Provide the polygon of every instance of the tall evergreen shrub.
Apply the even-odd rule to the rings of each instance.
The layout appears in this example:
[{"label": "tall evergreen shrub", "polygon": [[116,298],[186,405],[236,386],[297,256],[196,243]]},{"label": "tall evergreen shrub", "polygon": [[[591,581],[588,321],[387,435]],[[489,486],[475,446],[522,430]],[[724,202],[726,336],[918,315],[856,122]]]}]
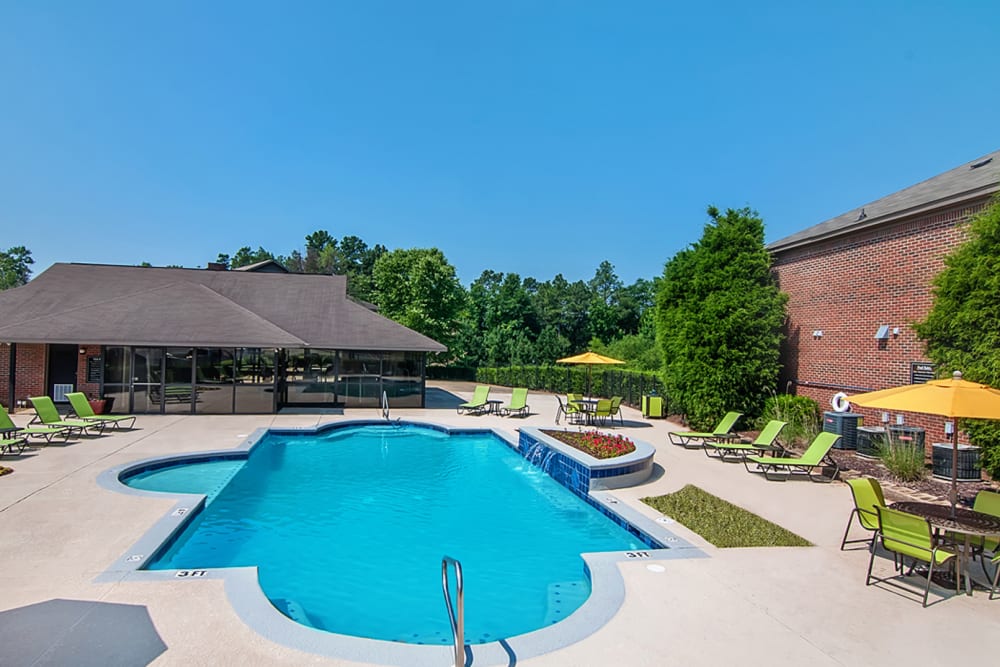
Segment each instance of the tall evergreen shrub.
[{"label": "tall evergreen shrub", "polygon": [[771,271],[771,257],[764,244],[764,225],[758,214],[748,208],[727,210],[724,214],[710,206],[702,238],[690,247],[680,252],[666,264],[656,301],[657,336],[665,362],[664,383],[675,407],[680,405],[694,428],[710,428],[727,410],[739,410],[751,419],[761,415],[765,400],[774,390],[778,380],[781,330],[787,296],[780,292]]},{"label": "tall evergreen shrub", "polygon": [[[927,318],[914,327],[925,343],[928,357],[936,364],[942,376],[949,377],[954,370],[961,370],[965,379],[1000,388],[1000,195],[986,209],[970,221],[968,240],[953,251],[945,260],[945,269],[934,279],[934,301]],[[982,463],[994,478],[1000,476],[1000,421],[969,421],[962,422],[962,428],[969,433],[971,442],[983,448]]]}]

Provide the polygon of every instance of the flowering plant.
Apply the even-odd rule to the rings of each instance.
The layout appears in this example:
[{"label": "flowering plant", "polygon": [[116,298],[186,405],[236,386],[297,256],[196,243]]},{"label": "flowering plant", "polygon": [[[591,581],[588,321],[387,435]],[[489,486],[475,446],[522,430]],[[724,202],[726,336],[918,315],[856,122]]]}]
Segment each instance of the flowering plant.
[{"label": "flowering plant", "polygon": [[595,430],[575,432],[567,431],[545,431],[546,434],[557,439],[598,459],[608,459],[624,455],[635,451],[635,445],[630,439],[618,434],[606,434]]}]

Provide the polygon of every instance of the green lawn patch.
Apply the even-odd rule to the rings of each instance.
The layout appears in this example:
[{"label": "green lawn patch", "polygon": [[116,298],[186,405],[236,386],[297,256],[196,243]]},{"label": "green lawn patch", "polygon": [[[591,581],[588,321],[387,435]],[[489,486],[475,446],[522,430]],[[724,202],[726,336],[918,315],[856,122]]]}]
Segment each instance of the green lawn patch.
[{"label": "green lawn patch", "polygon": [[643,502],[672,518],[718,547],[813,546],[808,541],[789,531],[746,510],[708,493],[697,487],[689,485],[674,493],[661,496],[642,498]]}]

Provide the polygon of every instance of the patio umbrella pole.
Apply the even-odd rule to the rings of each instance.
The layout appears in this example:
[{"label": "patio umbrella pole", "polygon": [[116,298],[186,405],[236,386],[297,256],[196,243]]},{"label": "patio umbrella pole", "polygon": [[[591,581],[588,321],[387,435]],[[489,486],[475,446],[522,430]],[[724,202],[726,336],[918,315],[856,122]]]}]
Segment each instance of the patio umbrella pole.
[{"label": "patio umbrella pole", "polygon": [[956,418],[954,422],[952,436],[952,452],[951,475],[951,491],[950,495],[951,505],[951,518],[955,520],[956,512],[956,507],[958,498],[957,491],[957,473],[958,451],[958,422]]}]

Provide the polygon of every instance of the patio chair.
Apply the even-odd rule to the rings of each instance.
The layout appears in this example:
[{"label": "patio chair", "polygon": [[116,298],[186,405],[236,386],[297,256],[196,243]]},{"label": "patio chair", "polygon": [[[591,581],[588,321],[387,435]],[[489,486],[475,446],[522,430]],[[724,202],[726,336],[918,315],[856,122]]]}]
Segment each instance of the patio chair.
[{"label": "patio chair", "polygon": [[[794,471],[806,472],[811,481],[819,481],[824,479],[829,482],[836,478],[839,473],[839,464],[829,454],[834,444],[840,439],[842,435],[826,432],[820,432],[815,438],[801,457],[772,457],[746,456],[744,462],[749,472],[755,472],[750,467],[751,462],[757,465],[758,470],[762,470],[767,479],[771,479],[770,473],[784,470],[787,474],[780,478],[785,481]],[[833,472],[828,479],[822,474],[822,469],[832,467]],[[818,479],[813,473],[817,468],[821,469]]]},{"label": "patio chair", "polygon": [[710,457],[725,460],[731,455],[735,455],[740,460],[744,459],[748,454],[762,454],[769,453],[782,455],[787,452],[781,445],[777,444],[777,438],[781,431],[787,424],[787,422],[776,420],[770,420],[752,442],[715,441],[708,439],[702,441],[706,455]]},{"label": "patio chair", "polygon": [[730,439],[734,437],[733,428],[743,413],[735,412],[728,412],[722,419],[712,432],[672,432],[668,433],[668,438],[671,443],[689,448],[698,447],[702,446],[702,441],[707,439],[720,440]]},{"label": "patio chair", "polygon": [[512,391],[511,400],[509,404],[501,408],[502,414],[506,416],[516,413],[521,416],[528,416],[530,413],[530,409],[527,403],[528,388],[514,388]]},{"label": "patio chair", "polygon": [[[885,502],[881,486],[877,479],[871,478],[856,478],[847,480],[853,496],[855,507],[850,514],[841,545],[841,551],[848,544],[859,543],[863,542],[868,544],[869,549],[874,549],[879,529],[877,507],[885,507]],[[855,515],[863,529],[873,532],[870,538],[847,540]]]},{"label": "patio chair", "polygon": [[[914,561],[905,576],[912,574],[918,562],[928,563],[927,579],[923,598],[923,606],[926,607],[931,579],[935,568],[948,563],[953,564],[956,554],[934,543],[931,524],[926,518],[885,507],[876,507],[879,523],[879,535],[884,548],[893,554],[894,562],[894,571],[902,571],[907,556]],[[873,577],[872,572],[876,549],[872,548],[866,581],[866,585],[887,580]],[[959,590],[959,582],[956,576],[956,594]]]},{"label": "patio chair", "polygon": [[17,436],[36,437],[45,439],[48,444],[54,436],[59,435],[64,436],[64,441],[69,439],[71,432],[70,428],[59,426],[35,426],[17,427],[14,423],[5,409],[0,405],[0,429],[17,429]]},{"label": "patio chair", "polygon": [[130,422],[127,428],[132,429],[136,420],[136,416],[132,415],[99,415],[95,414],[91,406],[84,393],[80,392],[73,392],[65,394],[78,418],[88,421],[94,421],[103,422],[117,429],[123,428],[122,423],[129,420]]},{"label": "patio chair", "polygon": [[592,416],[594,420],[599,420],[602,426],[604,425],[609,417],[613,418],[612,403],[611,399],[599,399],[594,407]]},{"label": "patio chair", "polygon": [[473,413],[481,413],[486,411],[489,406],[488,401],[490,386],[479,385],[475,387],[473,397],[467,402],[460,404],[457,408],[458,414]]},{"label": "patio chair", "polygon": [[71,431],[82,435],[92,430],[96,430],[98,434],[102,433],[105,426],[104,422],[96,422],[81,420],[64,420],[59,414],[52,399],[46,396],[28,398],[37,413],[30,423],[40,422],[44,425],[66,427]]},{"label": "patio chair", "polygon": [[581,394],[567,393],[567,407],[577,412],[583,413],[583,407],[581,403],[583,397]]},{"label": "patio chair", "polygon": [[611,415],[612,423],[613,425],[614,418],[617,417],[621,426],[624,426],[623,417],[621,411],[621,402],[623,401],[623,397],[619,396],[613,396],[611,399]]},{"label": "patio chair", "polygon": [[995,595],[997,595],[1000,590],[1000,551],[990,559],[995,569],[989,596],[988,600],[993,600]]},{"label": "patio chair", "polygon": [[[965,545],[967,537],[971,548],[972,556],[980,558],[980,563],[987,580],[995,579],[989,572],[987,566],[987,560],[994,559],[990,562],[996,562],[995,556],[1000,555],[1000,538],[993,536],[976,536],[970,537],[964,534],[945,531],[942,538],[951,545]],[[980,490],[976,495],[973,506],[973,510],[982,513],[1000,517],[1000,493],[984,490]]]},{"label": "patio chair", "polygon": [[560,396],[556,395],[558,405],[554,424],[559,425],[561,416],[565,417],[567,423],[578,423],[581,412],[568,403],[564,404]]}]

